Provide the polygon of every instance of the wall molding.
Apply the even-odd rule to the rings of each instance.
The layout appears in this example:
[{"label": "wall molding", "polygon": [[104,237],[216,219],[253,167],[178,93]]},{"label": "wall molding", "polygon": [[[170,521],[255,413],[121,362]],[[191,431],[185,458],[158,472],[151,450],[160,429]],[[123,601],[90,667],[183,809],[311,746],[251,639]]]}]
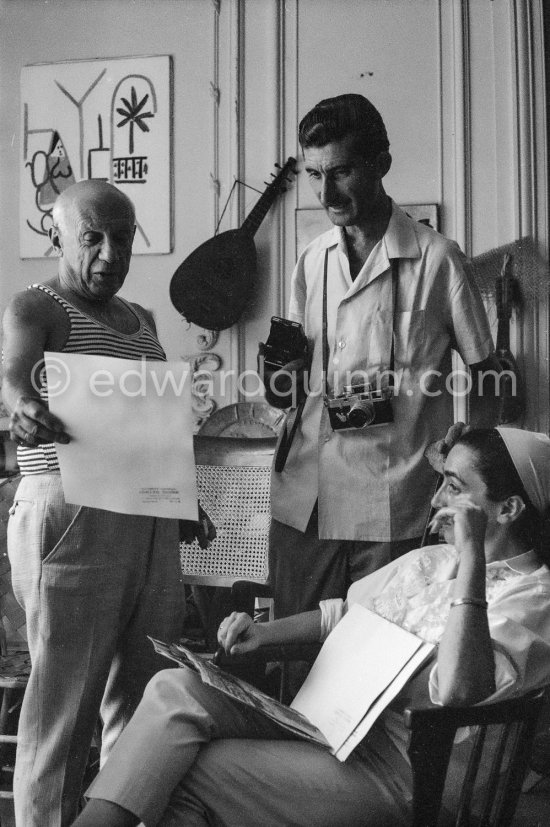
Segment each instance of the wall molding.
[{"label": "wall molding", "polygon": [[471,193],[471,151],[470,120],[471,114],[470,95],[471,61],[469,29],[469,0],[453,0],[452,16],[454,56],[454,137],[455,209],[456,220],[455,227],[455,238],[466,254],[471,255],[472,230],[471,221],[472,212]]},{"label": "wall molding", "polygon": [[[515,73],[516,159],[518,179],[517,228],[518,238],[529,236],[547,259],[549,230],[548,223],[548,137],[546,133],[546,107],[544,53],[543,0],[511,0],[510,10],[512,47]],[[517,328],[517,348],[524,356],[523,363],[527,386],[527,405],[526,426],[538,430],[550,431],[549,308],[548,290],[541,290],[540,300],[528,308]]]},{"label": "wall molding", "polygon": [[[471,256],[472,234],[471,170],[472,166],[471,154],[470,115],[471,111],[470,96],[471,61],[469,31],[469,0],[452,0],[453,92],[454,107],[453,112],[453,123],[454,191],[455,239],[467,256]],[[462,385],[454,397],[454,413],[455,421],[468,421],[468,398],[465,392],[465,367],[457,352],[453,352],[453,368],[457,377],[464,377],[458,384]]]}]

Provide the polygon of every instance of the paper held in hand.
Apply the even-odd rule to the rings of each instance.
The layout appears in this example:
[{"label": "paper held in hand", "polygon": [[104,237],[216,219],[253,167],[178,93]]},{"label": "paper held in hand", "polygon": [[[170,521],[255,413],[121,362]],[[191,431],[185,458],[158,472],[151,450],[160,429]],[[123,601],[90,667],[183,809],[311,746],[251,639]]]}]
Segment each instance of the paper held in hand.
[{"label": "paper held in hand", "polygon": [[191,373],[189,365],[183,362],[165,362],[150,360],[134,360],[94,355],[47,352],[45,356],[50,411],[59,417],[71,438],[68,444],[55,444],[66,502],[127,514],[198,520],[191,403]]},{"label": "paper held in hand", "polygon": [[365,736],[381,713],[396,696],[407,682],[432,654],[434,646],[358,604],[354,604],[325,641],[306,680],[289,708],[249,684],[221,670],[208,659],[195,654],[178,644],[165,644],[151,639],[158,652],[198,672],[203,682],[256,709],[299,737],[324,745],[343,762]]}]

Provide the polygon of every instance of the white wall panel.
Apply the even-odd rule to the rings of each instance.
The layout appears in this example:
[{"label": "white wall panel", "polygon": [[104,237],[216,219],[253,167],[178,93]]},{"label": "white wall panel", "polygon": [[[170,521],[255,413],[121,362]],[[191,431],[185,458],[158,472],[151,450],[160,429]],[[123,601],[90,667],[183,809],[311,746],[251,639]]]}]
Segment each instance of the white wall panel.
[{"label": "white wall panel", "polygon": [[[384,117],[391,145],[393,165],[387,179],[388,189],[398,201],[406,202],[413,194],[419,204],[437,200],[440,192],[439,67],[439,3],[435,0],[422,0],[412,3],[407,0],[369,0],[347,0],[337,3],[326,0],[297,0],[297,103],[300,117],[320,99],[347,92],[361,93],[373,101]],[[316,204],[304,179],[299,186],[299,206],[304,207]]]}]

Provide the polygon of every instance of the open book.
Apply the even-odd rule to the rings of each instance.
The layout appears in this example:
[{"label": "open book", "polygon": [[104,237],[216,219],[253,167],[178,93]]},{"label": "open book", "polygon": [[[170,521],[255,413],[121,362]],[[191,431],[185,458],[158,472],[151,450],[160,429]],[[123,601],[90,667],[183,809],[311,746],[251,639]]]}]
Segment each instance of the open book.
[{"label": "open book", "polygon": [[434,646],[358,604],[354,604],[327,638],[306,679],[289,708],[246,682],[223,671],[204,656],[197,655],[179,644],[166,644],[151,638],[157,652],[199,673],[203,682],[252,707],[278,723],[296,736],[321,744],[343,762],[368,732],[378,717],[413,675],[432,654]]}]

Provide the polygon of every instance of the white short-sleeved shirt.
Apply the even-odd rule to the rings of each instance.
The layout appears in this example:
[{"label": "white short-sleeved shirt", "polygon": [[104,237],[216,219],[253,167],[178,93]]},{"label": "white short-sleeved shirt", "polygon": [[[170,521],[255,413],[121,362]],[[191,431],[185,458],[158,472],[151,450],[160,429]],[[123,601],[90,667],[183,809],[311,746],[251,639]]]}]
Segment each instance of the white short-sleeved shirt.
[{"label": "white short-sleeved shirt", "polygon": [[[319,537],[330,539],[385,541],[421,536],[436,476],[422,454],[429,443],[444,436],[453,418],[452,396],[444,386],[452,370],[451,347],[457,350],[468,365],[487,359],[494,347],[481,296],[469,274],[466,261],[457,244],[424,225],[412,220],[392,202],[392,215],[385,235],[376,245],[356,279],[352,282],[343,230],[336,227],[315,239],[300,256],[292,278],[289,317],[303,323],[312,353],[311,379],[303,416],[283,472],[272,474],[272,517],[303,532],[317,499],[319,506]],[[356,430],[332,431],[323,402],[322,367],[322,317],[324,253],[328,252],[328,294],[329,390],[340,392],[350,373],[360,371],[373,376],[389,368],[393,321],[395,334],[395,370],[398,377],[392,423]],[[398,259],[398,281],[393,314],[391,259]]]}]

